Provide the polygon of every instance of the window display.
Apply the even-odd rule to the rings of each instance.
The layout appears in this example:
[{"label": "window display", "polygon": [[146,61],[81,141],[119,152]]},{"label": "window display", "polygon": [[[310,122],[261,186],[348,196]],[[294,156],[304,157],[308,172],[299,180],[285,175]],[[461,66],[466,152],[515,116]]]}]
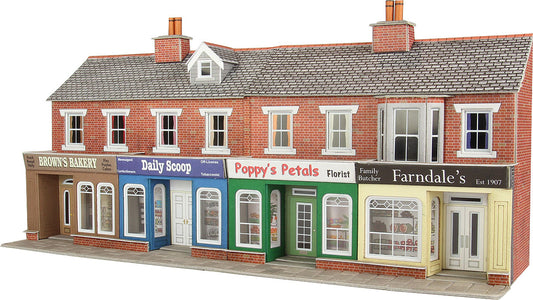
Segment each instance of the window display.
[{"label": "window display", "polygon": [[98,199],[99,225],[98,232],[105,234],[114,234],[114,211],[113,206],[114,190],[111,184],[104,183],[98,185]]},{"label": "window display", "polygon": [[90,233],[94,233],[94,224],[93,215],[94,200],[93,187],[92,183],[86,182],[80,182],[78,185],[78,231]]},{"label": "window display", "polygon": [[237,201],[237,246],[240,246],[254,248],[261,248],[261,194],[257,191],[239,190],[236,195]]},{"label": "window display", "polygon": [[161,237],[166,235],[165,207],[165,186],[162,184],[157,184],[154,188],[154,233],[155,237]]},{"label": "window display", "polygon": [[270,228],[271,236],[270,234],[271,244],[271,248],[280,247],[281,243],[280,238],[281,231],[280,204],[281,195],[279,190],[274,190],[271,192],[270,203],[271,217]]},{"label": "window display", "polygon": [[198,220],[197,224],[198,242],[219,245],[221,242],[221,214],[220,210],[221,204],[221,193],[218,189],[204,188],[200,188],[198,191]]},{"label": "window display", "polygon": [[440,201],[438,197],[436,197],[432,200],[431,221],[431,248],[430,253],[431,261],[437,260],[439,257],[439,223],[440,205]]},{"label": "window display", "polygon": [[146,237],[145,230],[145,191],[143,185],[125,185],[125,192],[126,198],[124,202],[125,216],[125,235],[133,237]]},{"label": "window display", "polygon": [[323,201],[323,215],[324,221],[323,238],[324,236],[323,251],[326,254],[349,255],[351,254],[351,239],[352,215],[351,210],[352,200],[349,195],[339,195],[329,194],[324,196]]},{"label": "window display", "polygon": [[367,251],[368,257],[372,257],[416,261],[420,261],[420,251],[419,247],[420,235],[420,227],[419,223],[421,210],[421,204],[417,199],[403,198],[372,198],[367,199]]}]

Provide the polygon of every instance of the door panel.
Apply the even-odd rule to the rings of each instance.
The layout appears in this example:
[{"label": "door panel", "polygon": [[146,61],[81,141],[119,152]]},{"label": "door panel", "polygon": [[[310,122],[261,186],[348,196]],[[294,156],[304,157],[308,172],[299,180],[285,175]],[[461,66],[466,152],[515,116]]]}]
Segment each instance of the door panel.
[{"label": "door panel", "polygon": [[172,192],[172,244],[183,245],[192,245],[192,222],[191,218],[192,214],[192,196],[190,192],[182,191],[177,192]]},{"label": "door panel", "polygon": [[289,222],[286,222],[285,239],[285,247],[287,255],[316,257],[316,203],[316,197],[307,197],[293,196],[289,194],[286,203],[286,210],[285,219]]}]

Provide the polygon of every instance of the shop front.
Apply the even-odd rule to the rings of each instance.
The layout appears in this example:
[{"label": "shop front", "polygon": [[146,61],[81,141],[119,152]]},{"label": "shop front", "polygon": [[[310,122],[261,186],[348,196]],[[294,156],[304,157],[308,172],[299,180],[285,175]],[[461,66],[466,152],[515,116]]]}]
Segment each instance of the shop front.
[{"label": "shop front", "polygon": [[195,246],[211,248],[227,248],[227,230],[226,226],[227,204],[227,181],[225,177],[223,160],[134,156],[117,156],[117,167],[119,175],[120,199],[120,239],[148,243],[149,250],[159,249],[164,246],[173,245],[188,247]]},{"label": "shop front", "polygon": [[355,175],[354,164],[349,162],[324,161],[276,160],[235,158],[227,160],[229,216],[228,221],[229,237],[229,246],[228,259],[258,263],[269,262],[284,256],[308,257],[314,261],[317,257],[355,259],[357,251],[357,187],[355,183]]},{"label": "shop front", "polygon": [[118,185],[118,177],[116,169],[116,160],[114,156],[92,155],[61,154],[53,152],[32,152],[23,154],[26,168],[28,220],[27,238],[33,240],[44,239],[52,236],[61,235],[73,236],[75,244],[85,237],[102,238],[118,238],[118,199],[116,192]]},{"label": "shop front", "polygon": [[357,163],[356,168],[359,190],[359,260],[370,272],[412,276],[422,278],[440,273],[444,270],[475,272],[486,277],[490,283],[493,278],[510,277],[511,269],[511,251],[513,190],[512,185],[512,166],[480,166],[399,164],[377,163]]}]

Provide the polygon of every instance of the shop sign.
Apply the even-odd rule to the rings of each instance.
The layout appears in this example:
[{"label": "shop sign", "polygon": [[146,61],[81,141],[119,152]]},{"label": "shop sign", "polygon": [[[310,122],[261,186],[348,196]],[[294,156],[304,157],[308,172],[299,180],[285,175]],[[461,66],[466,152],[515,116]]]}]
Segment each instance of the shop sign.
[{"label": "shop sign", "polygon": [[273,160],[232,159],[227,159],[228,178],[252,179],[273,180],[309,181],[316,182],[355,183],[355,171],[353,163],[343,162],[307,161]]},{"label": "shop sign", "polygon": [[74,155],[50,153],[25,153],[24,156],[25,165],[27,170],[52,170],[56,171],[97,172],[112,173],[116,172],[116,164],[115,157],[109,156],[94,156]]},{"label": "shop sign", "polygon": [[447,165],[420,165],[420,164],[356,163],[356,181],[360,184],[385,184],[408,185],[442,186],[465,187],[506,188],[510,188],[509,172],[511,167],[507,166],[469,166]]},{"label": "shop sign", "polygon": [[224,165],[223,160],[205,159],[194,159],[154,157],[132,156],[117,156],[117,168],[119,174],[157,176],[180,177],[213,178],[224,178]]}]

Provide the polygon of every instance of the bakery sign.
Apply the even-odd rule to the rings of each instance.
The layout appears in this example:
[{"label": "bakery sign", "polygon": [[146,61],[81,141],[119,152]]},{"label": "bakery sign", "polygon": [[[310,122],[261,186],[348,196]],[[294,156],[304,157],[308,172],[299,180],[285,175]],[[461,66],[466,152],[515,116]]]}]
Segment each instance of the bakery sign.
[{"label": "bakery sign", "polygon": [[355,183],[355,171],[353,162],[344,162],[285,160],[249,159],[227,159],[227,166],[228,178],[251,179],[274,180],[290,180],[301,181],[324,182],[351,183]]},{"label": "bakery sign", "polygon": [[510,174],[512,170],[512,166],[475,166],[453,165],[402,164],[376,163],[356,163],[356,181],[360,184],[381,184],[441,186],[466,187],[507,188],[511,187]]},{"label": "bakery sign", "polygon": [[65,171],[88,172],[97,172],[112,173],[116,172],[116,160],[114,156],[105,156],[97,155],[91,156],[70,154],[48,153],[24,153],[24,159],[27,170],[46,170]]}]

